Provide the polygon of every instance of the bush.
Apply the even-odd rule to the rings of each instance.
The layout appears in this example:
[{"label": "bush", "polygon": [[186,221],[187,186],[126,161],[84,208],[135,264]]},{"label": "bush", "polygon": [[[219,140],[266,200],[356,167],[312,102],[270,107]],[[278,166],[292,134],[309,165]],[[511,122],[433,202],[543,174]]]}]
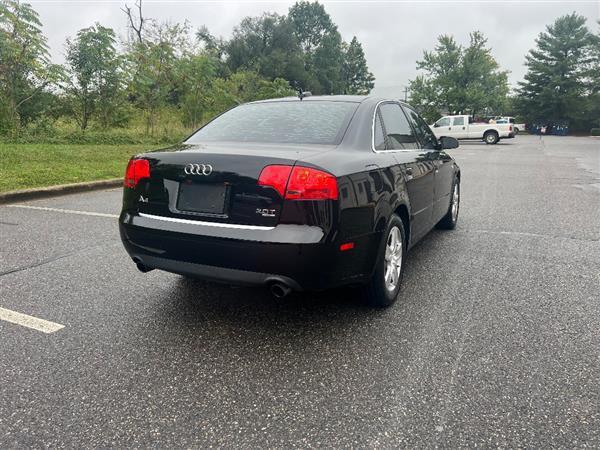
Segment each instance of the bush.
[{"label": "bush", "polygon": [[591,136],[600,136],[600,128],[592,128],[590,132]]},{"label": "bush", "polygon": [[179,142],[189,135],[192,130],[183,126],[175,120],[165,120],[162,126],[158,127],[153,136],[146,132],[145,127],[138,124],[133,125],[127,128],[114,128],[110,129],[90,128],[83,133],[75,124],[69,122],[53,121],[43,118],[29,124],[21,130],[19,137],[15,138],[4,136],[0,141],[22,144],[56,144],[113,145],[130,145],[139,144],[143,145],[172,144]]}]

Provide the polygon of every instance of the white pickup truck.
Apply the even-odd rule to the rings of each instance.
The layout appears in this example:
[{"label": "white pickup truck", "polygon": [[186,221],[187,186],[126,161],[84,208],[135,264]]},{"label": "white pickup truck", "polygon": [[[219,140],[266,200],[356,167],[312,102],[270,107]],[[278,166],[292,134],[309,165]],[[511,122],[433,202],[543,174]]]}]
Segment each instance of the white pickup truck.
[{"label": "white pickup truck", "polygon": [[444,116],[434,123],[431,127],[436,137],[449,136],[459,140],[468,139],[473,139],[482,140],[488,144],[496,144],[500,139],[511,138],[515,136],[513,125],[509,123],[497,123],[475,122],[469,115],[455,115],[451,116]]},{"label": "white pickup truck", "polygon": [[516,121],[514,117],[504,116],[499,116],[495,118],[497,124],[506,123],[511,123],[513,126],[513,130],[515,135],[518,135],[520,131],[525,131],[526,129],[526,124],[524,123],[516,123]]}]

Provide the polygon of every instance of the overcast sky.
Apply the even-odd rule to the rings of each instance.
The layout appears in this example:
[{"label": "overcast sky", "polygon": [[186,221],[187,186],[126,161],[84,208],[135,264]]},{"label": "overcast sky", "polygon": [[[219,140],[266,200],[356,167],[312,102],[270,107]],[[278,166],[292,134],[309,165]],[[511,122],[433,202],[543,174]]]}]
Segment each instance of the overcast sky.
[{"label": "overcast sky", "polygon": [[[422,55],[423,49],[432,49],[439,34],[453,34],[459,43],[467,44],[470,31],[479,30],[484,33],[495,57],[503,69],[510,70],[509,81],[513,85],[525,75],[524,56],[533,45],[536,36],[557,17],[574,11],[588,18],[588,27],[597,30],[596,22],[600,17],[600,0],[574,1],[505,0],[501,1],[393,1],[353,1],[323,1],[326,9],[338,26],[343,38],[349,41],[355,34],[363,46],[369,67],[376,77],[375,94],[401,96],[405,85],[417,73],[415,63]],[[144,15],[151,18],[176,22],[188,20],[194,30],[205,24],[213,35],[229,37],[234,27],[246,16],[256,16],[268,11],[284,14],[294,2],[250,1],[170,1],[144,0]],[[120,9],[124,1],[67,1],[29,0],[40,14],[55,62],[64,62],[64,43],[66,38],[74,36],[79,29],[90,26],[95,22],[114,28],[120,36],[125,36],[126,20]]]}]

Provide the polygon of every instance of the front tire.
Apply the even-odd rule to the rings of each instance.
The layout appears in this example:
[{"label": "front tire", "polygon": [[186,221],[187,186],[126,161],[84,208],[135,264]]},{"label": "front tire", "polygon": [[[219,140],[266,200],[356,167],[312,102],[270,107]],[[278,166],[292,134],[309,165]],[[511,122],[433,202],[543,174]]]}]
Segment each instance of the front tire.
[{"label": "front tire", "polygon": [[384,233],[378,254],[375,271],[371,280],[364,290],[364,295],[367,302],[372,306],[381,308],[390,306],[396,301],[401,285],[406,257],[407,248],[406,235],[403,223],[399,216],[393,214]]},{"label": "front tire", "polygon": [[488,131],[484,134],[483,138],[486,144],[491,145],[496,144],[499,140],[499,136],[497,132],[495,131]]}]

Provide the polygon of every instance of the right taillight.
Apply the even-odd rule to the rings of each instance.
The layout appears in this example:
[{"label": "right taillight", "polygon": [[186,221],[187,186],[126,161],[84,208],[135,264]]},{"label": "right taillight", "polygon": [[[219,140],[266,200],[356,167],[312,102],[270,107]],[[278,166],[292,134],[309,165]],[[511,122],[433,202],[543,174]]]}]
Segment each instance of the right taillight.
[{"label": "right taillight", "polygon": [[126,171],[124,181],[124,186],[128,188],[135,188],[140,180],[150,177],[150,170],[149,161],[145,159],[140,159],[132,158],[129,162]]},{"label": "right taillight", "polygon": [[264,167],[259,177],[258,184],[262,186],[268,186],[274,188],[284,199],[293,200],[338,200],[338,193],[337,180],[334,176],[326,172],[312,168],[300,166],[273,165]]}]

